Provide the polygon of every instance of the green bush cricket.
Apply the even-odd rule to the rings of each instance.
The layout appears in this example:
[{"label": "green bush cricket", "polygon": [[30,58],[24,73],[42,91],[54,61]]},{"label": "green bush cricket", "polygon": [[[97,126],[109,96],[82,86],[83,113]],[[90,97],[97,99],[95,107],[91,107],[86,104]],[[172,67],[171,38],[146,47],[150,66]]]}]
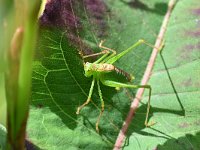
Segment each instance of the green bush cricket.
[{"label": "green bush cricket", "polygon": [[151,86],[149,85],[134,85],[129,83],[135,78],[133,76],[126,72],[114,66],[113,63],[114,63],[122,57],[138,46],[142,44],[145,44],[153,48],[155,48],[154,46],[141,39],[137,42],[127,49],[118,54],[117,54],[115,50],[103,46],[103,41],[100,42],[99,47],[103,49],[105,49],[104,50],[98,53],[93,54],[85,56],[82,58],[94,57],[92,56],[102,55],[99,59],[92,63],[88,62],[84,63],[84,68],[85,76],[89,78],[89,77],[93,77],[87,100],[80,106],[78,108],[76,114],[79,114],[81,109],[91,101],[91,97],[92,95],[95,82],[97,82],[98,91],[101,102],[101,110],[96,123],[96,131],[99,132],[99,122],[104,110],[104,102],[102,94],[100,87],[99,80],[102,84],[106,86],[118,88],[144,88],[149,89],[149,94],[148,103],[145,121],[145,126],[149,126],[153,124],[153,123],[148,124],[148,118],[150,107],[151,90]]}]

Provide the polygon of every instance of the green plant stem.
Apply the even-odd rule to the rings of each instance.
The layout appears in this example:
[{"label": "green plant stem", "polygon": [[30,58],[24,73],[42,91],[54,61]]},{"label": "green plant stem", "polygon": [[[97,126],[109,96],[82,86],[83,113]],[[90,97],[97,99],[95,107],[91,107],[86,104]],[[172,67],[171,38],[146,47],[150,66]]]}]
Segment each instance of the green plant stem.
[{"label": "green plant stem", "polygon": [[[29,1],[23,0],[24,7],[20,6],[16,12],[20,12],[19,8],[24,8],[20,14],[27,13],[23,15],[27,18],[20,20],[22,21],[16,20],[16,33],[20,28],[19,36],[15,37],[16,34],[14,34],[9,55],[9,68],[7,76],[7,84],[6,82],[7,90],[6,88],[8,107],[7,109],[8,113],[7,119],[8,121],[8,130],[7,145],[7,149],[24,149],[25,145],[24,143],[25,139],[26,124],[28,115],[29,107],[30,95],[31,83],[32,67],[32,63],[34,52],[37,35],[37,28],[38,30],[37,22],[37,18],[40,5],[40,0],[34,1]],[[19,15],[16,19],[20,17]],[[20,2],[15,2],[18,3]],[[18,5],[20,4],[15,4]]]}]

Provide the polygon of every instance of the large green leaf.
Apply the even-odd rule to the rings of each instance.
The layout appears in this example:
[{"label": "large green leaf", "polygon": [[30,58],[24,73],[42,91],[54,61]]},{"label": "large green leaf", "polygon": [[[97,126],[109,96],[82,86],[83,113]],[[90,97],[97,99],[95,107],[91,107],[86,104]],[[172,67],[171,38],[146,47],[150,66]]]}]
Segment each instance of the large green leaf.
[{"label": "large green leaf", "polygon": [[[129,138],[128,136],[129,145],[124,147],[127,149],[156,149],[161,150],[165,149],[167,150],[171,149],[176,150],[186,150],[193,149],[195,150],[200,149],[199,139],[200,141],[200,130],[199,126],[200,122],[200,107],[199,103],[200,97],[200,56],[199,45],[200,11],[199,2],[195,0],[188,1],[184,0],[178,2],[173,12],[166,32],[165,41],[165,46],[161,53],[158,57],[149,83],[152,87],[153,91],[151,104],[152,108],[151,111],[154,117],[150,118],[158,123],[149,129],[141,129],[137,122],[138,122],[140,118],[137,114],[129,130]],[[180,107],[182,103],[183,108]]]},{"label": "large green leaf", "polygon": [[[82,110],[80,115],[76,115],[76,108],[86,100],[91,83],[91,79],[84,77],[83,72],[83,61],[79,55],[77,45],[71,45],[66,36],[67,32],[49,29],[50,30],[41,30],[41,35],[37,53],[38,58],[35,62],[34,66],[33,77],[32,103],[28,125],[28,137],[30,141],[42,149],[112,149],[123,122],[125,119],[130,106],[131,100],[136,90],[124,89],[115,92],[115,89],[101,86],[105,103],[105,110],[100,123],[100,135],[95,132],[95,125],[100,109],[100,101],[96,88],[91,99],[94,100]],[[187,18],[195,22],[192,12],[192,7],[195,4],[184,1],[179,2],[175,10],[177,14],[171,22],[170,27],[167,32],[165,47],[163,51],[163,55],[168,68],[175,68],[171,75],[175,80],[173,84],[179,87],[177,93],[185,92],[179,96],[186,111],[186,117],[181,116],[182,111],[165,69],[162,60],[158,60],[155,70],[150,83],[153,87],[152,106],[151,112],[154,116],[152,119],[158,122],[154,127],[156,130],[145,128],[144,123],[146,109],[146,105],[142,105],[136,114],[136,116],[129,130],[129,145],[124,148],[137,149],[155,148],[159,144],[163,144],[168,139],[175,138],[185,135],[185,128],[178,130],[179,125],[184,125],[184,121],[194,128],[195,124],[194,120],[198,113],[197,96],[188,91],[194,91],[199,85],[195,86],[198,80],[197,76],[198,72],[194,73],[195,79],[191,78],[191,87],[186,88],[183,83],[187,83],[187,77],[192,71],[190,63],[183,65],[186,61],[185,57],[183,62],[181,57],[186,56],[187,50],[185,50],[185,55],[183,55],[182,48],[188,41],[195,45],[195,40],[185,38],[190,32],[181,35],[176,34],[176,40],[171,41],[175,36],[170,34],[170,29],[173,34],[179,29],[181,34],[182,25],[190,31],[191,25]],[[120,52],[129,47],[139,39],[143,38],[149,42],[154,43],[162,22],[167,6],[168,1],[165,2],[157,0],[145,1],[105,1],[107,6],[105,13],[104,20],[100,19],[99,24],[92,23],[91,12],[88,12],[84,5],[74,8],[77,13],[80,7],[81,21],[83,31],[79,38],[94,49],[99,51],[97,46],[101,39],[106,39],[105,45]],[[119,60],[115,65],[134,75],[136,79],[134,83],[139,84],[149,59],[151,52],[151,48],[145,46],[142,45]],[[190,53],[188,62],[198,57],[198,52]],[[190,10],[190,16],[181,16],[186,10]],[[182,134],[172,135],[174,131]],[[178,35],[183,37],[177,41]],[[191,3],[191,8],[182,8],[185,6],[189,7]],[[195,101],[191,104],[190,102],[191,98]],[[180,58],[177,62],[175,58]],[[178,67],[178,65],[184,68]]]}]

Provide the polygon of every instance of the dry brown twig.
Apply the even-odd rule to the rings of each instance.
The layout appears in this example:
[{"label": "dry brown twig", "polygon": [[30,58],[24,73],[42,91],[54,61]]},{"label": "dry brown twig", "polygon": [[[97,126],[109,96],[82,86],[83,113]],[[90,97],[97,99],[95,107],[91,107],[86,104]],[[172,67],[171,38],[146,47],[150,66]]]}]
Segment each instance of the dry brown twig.
[{"label": "dry brown twig", "polygon": [[[118,137],[114,146],[114,150],[119,150],[122,146],[124,139],[126,135],[125,135],[127,130],[134,116],[134,114],[139,105],[139,103],[142,98],[143,92],[144,94],[144,88],[143,90],[142,88],[138,90],[134,99],[131,105],[130,110],[124,123],[119,133]],[[155,47],[161,47],[163,43],[163,40],[167,25],[169,21],[170,16],[174,7],[176,3],[176,0],[170,0],[168,4],[168,9],[166,13],[161,27],[160,30],[159,34],[156,40]],[[141,80],[141,85],[146,85],[149,79],[155,62],[157,55],[160,52],[155,48],[154,48],[150,58],[144,74],[142,81]]]}]

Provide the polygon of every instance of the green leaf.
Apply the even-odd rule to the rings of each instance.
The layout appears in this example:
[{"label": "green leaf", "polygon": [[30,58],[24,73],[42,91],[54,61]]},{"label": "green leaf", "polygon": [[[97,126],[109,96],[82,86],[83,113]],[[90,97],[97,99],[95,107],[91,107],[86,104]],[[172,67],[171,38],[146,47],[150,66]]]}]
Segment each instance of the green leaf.
[{"label": "green leaf", "polygon": [[[200,122],[200,107],[199,103],[200,93],[200,73],[199,32],[200,14],[199,12],[200,8],[196,0],[186,1],[188,0],[184,0],[178,2],[173,11],[166,33],[164,47],[161,54],[158,57],[149,83],[152,87],[153,91],[151,105],[152,106],[151,111],[153,114],[152,120],[158,123],[149,129],[142,129],[136,122],[141,118],[137,114],[132,124],[129,129],[129,136],[127,139],[130,144],[123,149],[147,149],[170,150],[168,149],[179,150],[200,149],[199,139],[200,141],[200,130],[199,126]],[[180,107],[182,103],[184,110]]]},{"label": "green leaf", "polygon": [[[42,149],[112,149],[118,134],[129,110],[131,101],[136,91],[131,89],[122,89],[118,92],[113,88],[109,88],[101,85],[103,96],[105,103],[105,110],[99,126],[100,128],[100,135],[95,132],[95,124],[98,117],[101,105],[96,87],[92,97],[92,102],[83,108],[80,115],[76,115],[76,110],[87,98],[92,79],[84,77],[83,71],[83,60],[79,54],[80,48],[75,44],[71,44],[66,37],[67,32],[49,29],[51,30],[42,30],[37,56],[34,66],[33,78],[32,101],[30,115],[28,125],[28,137],[31,142]],[[188,42],[196,42],[190,38],[184,39],[187,35],[179,35],[179,34],[173,35],[179,29],[180,33],[182,26],[186,27],[190,30],[191,26],[186,18],[196,21],[192,13],[192,3],[187,5],[180,1],[175,9],[175,13],[167,31],[165,47],[163,51],[164,60],[169,59],[167,63],[167,68],[174,68],[173,77],[178,93],[182,93],[180,98],[186,111],[186,117],[181,116],[182,112],[181,108],[171,84],[162,60],[158,58],[150,83],[153,89],[151,116],[153,116],[150,120],[154,120],[158,123],[150,129],[145,128],[144,124],[146,109],[146,104],[142,105],[137,112],[129,131],[128,135],[129,145],[123,147],[126,149],[151,149],[156,148],[158,144],[163,144],[168,139],[173,139],[185,135],[185,129],[180,127],[184,121],[189,122],[189,126],[195,126],[194,120],[198,113],[197,96],[187,91],[195,91],[199,85],[186,88],[183,84],[191,72],[194,72],[195,79],[190,79],[196,84],[198,72],[195,72],[190,63],[181,65],[185,60],[181,61],[183,56],[181,46],[183,46]],[[100,51],[98,44],[102,39],[106,39],[105,46],[116,50],[118,53],[126,49],[141,38],[153,44],[160,28],[167,6],[167,2],[160,2],[159,0],[145,1],[115,1],[110,0],[106,1],[108,11],[106,11],[104,20],[107,26],[102,28],[90,20],[91,14],[80,6],[80,14],[82,14],[82,20],[81,20],[83,31],[80,35],[81,40],[96,51]],[[140,46],[119,60],[115,65],[134,75],[136,79],[133,84],[139,84],[149,59],[151,52],[151,48],[144,46]],[[183,16],[184,9],[191,11],[191,16]],[[197,50],[196,53],[190,55],[190,60],[198,56]],[[192,97],[194,100],[193,104],[189,103]],[[179,70],[178,64],[184,68]],[[187,9],[182,6],[191,6]],[[101,32],[104,36],[98,36]],[[174,130],[178,133],[174,136]],[[177,62],[175,58],[180,58]],[[188,132],[192,128],[187,128]],[[196,116],[194,118],[190,115]]]}]

